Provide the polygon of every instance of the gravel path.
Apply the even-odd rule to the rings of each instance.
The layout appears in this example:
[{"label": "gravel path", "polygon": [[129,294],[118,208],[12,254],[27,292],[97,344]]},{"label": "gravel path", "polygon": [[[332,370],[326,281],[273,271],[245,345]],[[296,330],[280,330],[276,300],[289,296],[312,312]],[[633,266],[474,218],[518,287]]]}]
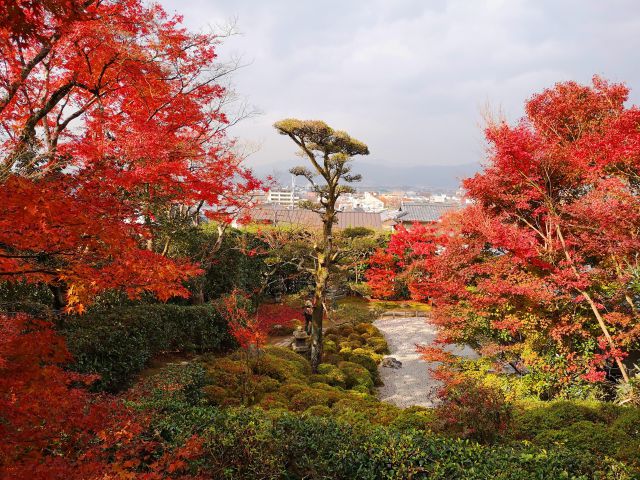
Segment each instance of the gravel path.
[{"label": "gravel path", "polygon": [[[435,367],[437,363],[423,361],[416,352],[416,345],[428,345],[434,342],[436,334],[436,327],[431,324],[423,317],[402,317],[398,318],[382,318],[373,323],[384,335],[388,343],[390,351],[389,355],[402,363],[402,367],[398,369],[380,367],[381,375],[384,385],[377,390],[380,400],[388,402],[404,408],[414,405],[433,407],[435,403],[435,397],[440,383],[431,377],[429,369]],[[445,349],[452,353],[470,358],[477,358],[477,353],[468,346],[463,347],[452,345]]]}]

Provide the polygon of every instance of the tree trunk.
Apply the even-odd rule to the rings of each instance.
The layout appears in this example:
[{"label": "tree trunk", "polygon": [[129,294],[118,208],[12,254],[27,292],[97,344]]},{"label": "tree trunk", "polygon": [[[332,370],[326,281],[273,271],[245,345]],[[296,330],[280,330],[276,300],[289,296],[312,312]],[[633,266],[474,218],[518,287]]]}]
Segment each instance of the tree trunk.
[{"label": "tree trunk", "polygon": [[[580,292],[583,296],[590,306],[605,337],[609,345],[612,349],[616,349],[617,347],[607,328],[606,324],[599,311],[596,304],[589,294],[585,291],[580,290]],[[626,366],[619,357],[615,357],[615,361],[621,372],[623,379],[625,383],[629,383],[629,378]]]},{"label": "tree trunk", "polygon": [[323,218],[323,243],[316,248],[317,256],[317,263],[315,275],[316,284],[314,298],[314,308],[312,316],[311,361],[311,365],[313,373],[317,373],[318,366],[322,362],[323,344],[323,324],[324,308],[327,285],[331,266],[333,250],[333,241],[332,236],[333,220],[335,213],[329,209]]},{"label": "tree trunk", "polygon": [[195,305],[201,305],[205,303],[204,280],[196,279],[194,286],[194,290],[190,298],[190,304]]},{"label": "tree trunk", "polygon": [[66,297],[68,289],[67,285],[63,282],[59,283],[53,284],[48,284],[48,286],[53,295],[53,307],[56,313],[62,313],[64,309],[67,305],[67,299]]},{"label": "tree trunk", "polygon": [[323,349],[323,328],[324,306],[325,294],[329,270],[326,264],[326,260],[321,257],[318,260],[318,266],[316,272],[316,285],[314,295],[314,306],[312,316],[311,349],[311,365],[313,373],[317,373],[318,367],[322,361]]}]

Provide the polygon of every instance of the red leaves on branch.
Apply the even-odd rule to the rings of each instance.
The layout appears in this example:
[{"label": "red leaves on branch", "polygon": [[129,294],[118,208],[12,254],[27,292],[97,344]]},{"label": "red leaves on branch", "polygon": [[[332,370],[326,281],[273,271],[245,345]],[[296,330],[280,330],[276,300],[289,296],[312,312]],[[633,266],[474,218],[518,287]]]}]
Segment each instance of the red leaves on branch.
[{"label": "red leaves on branch", "polygon": [[262,345],[266,339],[265,333],[260,330],[258,324],[257,319],[250,314],[249,309],[249,297],[236,289],[218,301],[218,307],[220,312],[227,321],[231,333],[243,349],[247,349],[253,346],[258,347]]},{"label": "red leaves on branch", "polygon": [[0,424],[0,477],[5,478],[67,478],[71,469],[77,469],[78,475],[74,478],[90,478],[95,474],[106,471],[101,458],[95,458],[96,452],[89,452],[89,446],[96,443],[98,437],[113,443],[123,440],[113,435],[112,426],[117,425],[120,436],[129,431],[134,436],[138,431],[136,425],[126,422],[127,412],[117,402],[87,393],[83,386],[91,383],[95,377],[66,372],[63,367],[70,357],[62,338],[54,333],[49,322],[34,319],[21,315],[14,317],[0,316],[0,416],[3,420]]}]

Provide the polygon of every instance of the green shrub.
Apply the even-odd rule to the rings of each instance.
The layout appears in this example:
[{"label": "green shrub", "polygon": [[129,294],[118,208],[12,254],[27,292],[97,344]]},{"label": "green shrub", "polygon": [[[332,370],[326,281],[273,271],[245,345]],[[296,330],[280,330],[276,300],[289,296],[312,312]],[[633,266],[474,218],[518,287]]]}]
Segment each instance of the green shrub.
[{"label": "green shrub", "polygon": [[323,363],[318,366],[318,372],[323,375],[327,378],[327,383],[331,385],[342,387],[346,387],[346,382],[347,378],[346,374],[342,371],[336,366],[329,364]]},{"label": "green shrub", "polygon": [[375,385],[380,385],[380,379],[378,370],[378,366],[375,360],[371,357],[367,355],[363,354],[356,354],[354,349],[354,353],[350,356],[349,361],[360,365],[367,369],[371,376],[373,380]]},{"label": "green shrub", "polygon": [[330,417],[332,413],[331,410],[328,406],[322,405],[315,405],[310,407],[304,411],[304,415],[307,416],[311,415],[316,416]]},{"label": "green shrub", "polygon": [[328,354],[335,353],[339,350],[335,342],[327,339],[325,339],[323,345],[323,353]]},{"label": "green shrub", "polygon": [[613,427],[623,431],[630,437],[636,440],[640,441],[640,408],[624,408],[617,419],[613,423]]},{"label": "green shrub", "polygon": [[420,407],[408,407],[410,408],[403,409],[391,423],[391,426],[399,430],[404,431],[412,429],[419,430],[430,430],[435,419],[435,415],[433,409],[428,409]]},{"label": "green shrub", "polygon": [[307,387],[303,384],[299,384],[293,383],[295,384],[285,384],[280,387],[279,392],[282,396],[289,400],[302,391]]},{"label": "green shrub", "polygon": [[288,399],[280,393],[269,393],[264,395],[260,401],[259,406],[266,409],[277,409],[275,408],[288,409],[289,405]]},{"label": "green shrub", "polygon": [[264,353],[286,360],[295,364],[298,371],[306,375],[311,373],[311,368],[309,363],[306,358],[295,352],[289,348],[279,347],[273,346],[269,346],[264,349]]},{"label": "green shrub", "polygon": [[337,395],[327,391],[328,390],[313,388],[306,388],[291,398],[290,404],[292,409],[296,411],[306,411],[309,407],[317,405],[330,406],[337,399]]},{"label": "green shrub", "polygon": [[569,401],[564,400],[548,402],[539,401],[529,402],[520,402],[520,407],[514,411],[514,420],[511,434],[517,438],[532,439],[540,433],[551,430],[560,430],[570,426],[576,422],[584,421],[595,422],[609,422],[615,414],[608,411],[604,408],[602,402],[588,401]]},{"label": "green shrub", "polygon": [[354,330],[358,333],[362,335],[367,334],[370,336],[382,336],[381,332],[374,326],[372,324],[368,323],[360,323],[354,327]]},{"label": "green shrub", "polygon": [[571,448],[585,450],[589,451],[596,454],[600,453],[610,456],[614,456],[622,446],[628,445],[628,438],[620,431],[608,427],[608,426],[583,420],[576,422],[565,428],[557,430],[546,430],[540,433],[534,438],[533,443],[543,446],[557,444],[561,444]]},{"label": "green shrub", "polygon": [[559,444],[572,448],[588,451],[595,454],[608,455],[634,465],[640,465],[640,409],[629,407],[622,407],[603,402],[574,400],[575,401],[533,402],[520,402],[520,408],[515,410],[513,426],[510,433],[513,438],[529,440],[538,445]]},{"label": "green shrub", "polygon": [[[625,431],[635,432],[638,417],[632,409],[606,406],[597,416],[613,423],[608,425],[582,420],[571,423],[561,414],[565,427],[555,435],[539,435],[534,444],[512,440],[508,444],[483,445],[467,440],[443,437],[429,431],[434,421],[434,410],[415,407],[403,410],[378,401],[371,395],[340,390],[323,383],[308,385],[293,383],[281,385],[277,391],[263,394],[257,408],[218,408],[203,404],[197,389],[206,383],[206,370],[197,368],[163,378],[163,384],[173,387],[159,389],[167,398],[155,398],[145,403],[156,412],[146,435],[176,448],[196,433],[204,444],[196,458],[188,460],[205,478],[242,479],[283,478],[366,479],[477,479],[514,480],[537,479],[602,479],[631,480],[640,474],[636,462],[638,444]],[[237,361],[217,358],[217,367],[237,368]],[[274,378],[254,376],[251,382],[274,384]],[[614,446],[605,450],[596,447],[604,442]],[[204,392],[208,391],[212,385],[204,385]],[[296,413],[284,411],[293,408]]]},{"label": "green shrub", "polygon": [[[271,350],[271,353],[266,353],[257,358],[253,364],[253,370],[256,374],[267,375],[281,382],[286,382],[290,380],[297,379],[303,382],[310,371],[308,363],[299,355],[294,352],[290,352],[298,357],[294,362],[284,357],[280,351],[278,355],[276,350]],[[304,361],[304,365],[300,360]]]},{"label": "green shrub", "polygon": [[374,383],[370,373],[366,368],[356,363],[344,361],[339,363],[338,367],[345,376],[345,388],[352,389],[364,393],[368,393],[373,391]]},{"label": "green shrub", "polygon": [[[401,432],[393,428],[353,425],[326,417],[327,409],[323,406],[311,406],[303,416],[285,413],[267,414],[258,410],[215,410],[198,415],[197,419],[206,418],[208,423],[200,435],[204,443],[201,455],[195,460],[207,478],[234,479],[253,479],[276,478],[299,479],[306,478],[375,480],[418,479],[442,480],[446,479],[475,480],[584,479],[590,478],[628,480],[634,478],[636,472],[613,460],[562,447],[548,446],[543,449],[530,445],[484,446],[468,441],[438,437],[428,433],[414,430]],[[182,418],[192,418],[194,414],[185,414]]]},{"label": "green shrub", "polygon": [[372,337],[367,340],[367,345],[373,349],[375,353],[382,354],[389,354],[388,344],[384,338],[376,337]]},{"label": "green shrub", "polygon": [[112,309],[105,311],[95,311],[66,321],[62,331],[66,338],[69,349],[75,359],[71,369],[84,373],[98,373],[101,377],[94,387],[101,390],[117,391],[129,385],[134,375],[141,371],[152,357],[165,352],[191,352],[195,353],[226,350],[236,345],[229,332],[225,321],[212,306],[184,306],[161,304],[147,304]]}]

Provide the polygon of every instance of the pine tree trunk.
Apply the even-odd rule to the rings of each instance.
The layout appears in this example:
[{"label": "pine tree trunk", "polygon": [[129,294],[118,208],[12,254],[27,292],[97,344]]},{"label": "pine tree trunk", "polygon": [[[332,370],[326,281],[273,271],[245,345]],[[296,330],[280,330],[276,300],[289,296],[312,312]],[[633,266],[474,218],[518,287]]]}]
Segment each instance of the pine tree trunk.
[{"label": "pine tree trunk", "polygon": [[330,272],[333,252],[333,242],[332,235],[334,211],[329,208],[323,219],[323,242],[316,248],[317,262],[315,277],[316,283],[314,297],[314,308],[312,316],[311,360],[311,365],[313,373],[317,373],[318,366],[322,362],[323,344],[323,323],[325,299],[328,280]]},{"label": "pine tree trunk", "polygon": [[327,260],[323,255],[319,255],[318,262],[318,266],[316,270],[316,285],[314,295],[314,306],[312,316],[311,351],[311,365],[313,373],[317,373],[318,366],[322,362],[323,348],[323,328],[324,304],[327,282],[329,274],[329,269],[327,264]]}]

